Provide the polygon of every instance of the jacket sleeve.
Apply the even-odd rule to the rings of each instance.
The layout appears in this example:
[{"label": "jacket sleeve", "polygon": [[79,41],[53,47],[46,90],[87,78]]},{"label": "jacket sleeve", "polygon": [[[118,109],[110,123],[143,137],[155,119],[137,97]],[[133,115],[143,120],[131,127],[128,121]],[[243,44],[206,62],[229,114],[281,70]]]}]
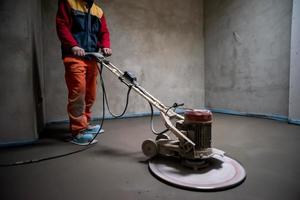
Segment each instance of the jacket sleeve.
[{"label": "jacket sleeve", "polygon": [[97,45],[100,48],[110,48],[110,35],[107,25],[106,20],[104,14],[100,20],[101,20],[101,27],[99,31],[98,40],[99,41]]},{"label": "jacket sleeve", "polygon": [[56,26],[57,34],[63,46],[69,47],[70,48],[74,46],[78,46],[78,44],[76,40],[74,38],[70,30],[71,28],[71,23],[70,8],[68,4],[65,0],[59,0],[58,11],[57,10],[56,22]]}]

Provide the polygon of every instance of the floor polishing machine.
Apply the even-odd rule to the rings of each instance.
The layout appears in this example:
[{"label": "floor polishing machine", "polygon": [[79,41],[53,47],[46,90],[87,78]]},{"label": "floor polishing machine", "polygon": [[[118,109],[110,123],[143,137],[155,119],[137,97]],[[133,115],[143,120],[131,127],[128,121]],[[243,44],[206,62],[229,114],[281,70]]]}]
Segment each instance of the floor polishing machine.
[{"label": "floor polishing machine", "polygon": [[148,139],[142,143],[142,151],[149,159],[149,170],[154,176],[165,182],[178,187],[187,189],[208,191],[215,190],[222,190],[234,187],[242,183],[246,179],[246,174],[245,170],[241,164],[235,160],[225,155],[224,151],[212,147],[212,114],[209,110],[187,109],[183,115],[177,113],[172,109],[181,105],[176,103],[171,107],[167,107],[138,84],[137,79],[132,73],[126,71],[124,72],[119,69],[109,61],[100,53],[87,53],[87,55],[96,58],[99,63],[119,78],[119,80],[148,101],[150,105],[158,109],[169,134],[166,134],[165,131],[157,135],[155,139]]}]

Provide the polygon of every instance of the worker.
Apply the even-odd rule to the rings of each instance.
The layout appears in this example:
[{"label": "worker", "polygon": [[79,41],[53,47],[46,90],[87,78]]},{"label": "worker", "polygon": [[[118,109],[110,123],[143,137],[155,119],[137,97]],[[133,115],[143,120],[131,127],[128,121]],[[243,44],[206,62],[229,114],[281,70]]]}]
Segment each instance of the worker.
[{"label": "worker", "polygon": [[[71,143],[82,145],[88,145],[93,139],[97,132],[103,132],[99,125],[93,126],[91,124],[91,109],[96,97],[96,83],[98,72],[97,63],[95,59],[85,57],[86,52],[96,52],[101,51],[105,56],[109,56],[113,53],[110,47],[110,36],[105,17],[101,8],[95,4],[93,0],[59,0],[56,21],[57,34],[61,42],[62,57],[65,68],[65,79],[68,90],[68,103],[67,108],[70,124],[70,131],[72,135]],[[94,140],[93,143],[98,141]]]}]

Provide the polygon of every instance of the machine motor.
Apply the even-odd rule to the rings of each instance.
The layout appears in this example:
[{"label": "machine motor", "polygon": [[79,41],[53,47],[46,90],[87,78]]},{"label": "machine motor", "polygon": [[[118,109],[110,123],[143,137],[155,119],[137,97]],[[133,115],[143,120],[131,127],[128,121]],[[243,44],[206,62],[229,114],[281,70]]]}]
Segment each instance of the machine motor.
[{"label": "machine motor", "polygon": [[188,138],[190,138],[196,144],[195,149],[196,150],[203,150],[209,148],[211,148],[211,134],[212,118],[212,114],[210,111],[206,110],[193,110],[191,111],[187,111],[184,116],[185,116],[185,119],[183,123],[182,130],[185,130]]},{"label": "machine motor", "polygon": [[[210,157],[212,153],[211,148],[211,139],[212,115],[211,111],[207,110],[201,110],[196,109],[192,110],[189,110],[185,112],[184,116],[184,120],[177,121],[176,126],[179,130],[183,133],[191,140],[195,143],[194,151],[186,152],[182,152],[182,156],[189,159],[193,159],[206,158]],[[180,140],[181,145],[179,146],[183,146],[184,141]]]}]

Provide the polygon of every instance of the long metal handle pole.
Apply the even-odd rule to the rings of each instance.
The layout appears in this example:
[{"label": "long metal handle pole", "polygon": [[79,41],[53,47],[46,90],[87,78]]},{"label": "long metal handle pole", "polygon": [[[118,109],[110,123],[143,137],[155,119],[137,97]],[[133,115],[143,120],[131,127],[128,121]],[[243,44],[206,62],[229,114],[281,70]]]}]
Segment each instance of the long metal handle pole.
[{"label": "long metal handle pole", "polygon": [[[132,84],[124,82],[127,86],[131,86],[133,90],[139,94],[143,97],[148,101],[160,111],[164,112],[165,108],[166,107],[160,106],[162,105],[158,103],[141,91],[138,87]],[[113,73],[119,77],[123,77],[122,76],[124,73],[118,70],[114,70],[116,69],[111,67],[111,66],[104,63],[102,64]]]},{"label": "long metal handle pole", "polygon": [[[184,118],[183,116],[178,114],[172,110],[170,110],[163,104],[157,99],[154,97],[147,91],[142,87],[141,86],[128,83],[125,85],[131,85],[134,90],[148,101],[155,107],[160,111],[164,113],[168,116],[170,117],[174,117],[174,116],[178,119],[183,120]],[[123,76],[124,72],[123,72],[115,66],[109,62],[108,63],[102,62],[102,63],[106,68],[120,78]]]},{"label": "long metal handle pole", "polygon": [[185,140],[194,147],[195,143],[174,127],[169,119],[175,116],[178,119],[183,120],[184,118],[183,116],[178,114],[171,110],[154,97],[142,87],[136,84],[133,84],[127,81],[123,78],[124,72],[119,69],[115,66],[110,63],[103,60],[101,60],[101,64],[106,67],[109,71],[116,75],[123,83],[129,87],[132,87],[132,89],[144,98],[160,111],[163,118],[166,124],[170,131],[178,137],[183,139]]}]

